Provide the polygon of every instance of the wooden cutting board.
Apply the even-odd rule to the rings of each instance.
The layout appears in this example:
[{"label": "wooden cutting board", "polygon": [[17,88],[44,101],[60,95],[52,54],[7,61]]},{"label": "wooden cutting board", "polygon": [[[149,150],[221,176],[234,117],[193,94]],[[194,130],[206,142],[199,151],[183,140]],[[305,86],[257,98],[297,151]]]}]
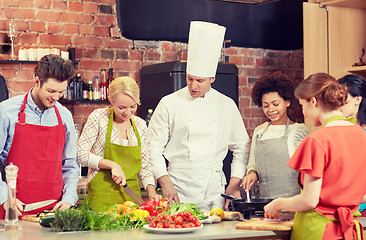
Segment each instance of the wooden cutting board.
[{"label": "wooden cutting board", "polygon": [[236,224],[236,229],[257,230],[263,230],[282,231],[288,231],[292,229],[293,224],[293,220],[289,220],[273,221],[266,219],[253,218],[253,219],[248,220],[244,220],[243,222]]},{"label": "wooden cutting board", "polygon": [[34,222],[38,222],[40,221],[40,217],[38,216],[37,218],[37,215],[24,215],[26,216],[21,216],[21,220],[29,221]]}]

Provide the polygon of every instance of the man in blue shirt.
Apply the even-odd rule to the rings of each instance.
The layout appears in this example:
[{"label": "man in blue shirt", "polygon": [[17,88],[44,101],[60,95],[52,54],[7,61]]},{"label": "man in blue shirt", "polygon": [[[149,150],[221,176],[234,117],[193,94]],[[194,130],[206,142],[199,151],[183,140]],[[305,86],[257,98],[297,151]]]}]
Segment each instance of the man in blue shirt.
[{"label": "man in blue shirt", "polygon": [[[75,204],[78,199],[76,188],[79,175],[79,168],[76,162],[76,134],[73,119],[70,111],[57,102],[67,88],[68,80],[73,77],[75,71],[71,61],[63,59],[56,55],[46,55],[36,65],[34,77],[35,85],[28,93],[14,97],[0,103],[0,175],[3,179],[0,179],[0,219],[5,217],[5,210],[9,207],[7,187],[4,168],[11,162],[19,168],[17,182],[16,204],[18,209],[18,215],[33,214],[46,210],[65,209]],[[22,213],[22,205],[52,199],[57,200],[55,203],[26,213]]]}]

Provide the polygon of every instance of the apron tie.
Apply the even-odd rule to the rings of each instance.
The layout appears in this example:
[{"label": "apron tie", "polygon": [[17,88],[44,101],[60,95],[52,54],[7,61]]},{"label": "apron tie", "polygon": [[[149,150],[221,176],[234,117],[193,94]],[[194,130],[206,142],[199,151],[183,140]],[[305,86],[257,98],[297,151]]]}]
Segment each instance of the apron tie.
[{"label": "apron tie", "polygon": [[354,215],[348,207],[340,207],[336,209],[338,210],[337,211],[340,223],[342,232],[343,232],[345,240],[352,240],[353,238],[353,230],[356,226],[357,235],[357,239],[361,239],[360,232],[360,226],[359,222],[355,219],[354,220]]}]

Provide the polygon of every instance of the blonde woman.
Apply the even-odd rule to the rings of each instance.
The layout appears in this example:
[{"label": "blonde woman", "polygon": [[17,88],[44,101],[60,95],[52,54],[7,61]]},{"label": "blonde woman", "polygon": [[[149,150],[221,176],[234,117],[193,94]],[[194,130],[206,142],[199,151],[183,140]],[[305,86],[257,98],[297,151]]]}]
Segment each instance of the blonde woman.
[{"label": "blonde woman", "polygon": [[123,186],[127,183],[136,193],[141,194],[139,184],[138,175],[139,173],[143,184],[148,193],[150,199],[159,198],[155,191],[155,183],[150,166],[147,133],[147,127],[144,120],[134,115],[140,102],[139,95],[139,88],[135,80],[129,77],[121,77],[114,80],[109,87],[109,100],[112,107],[96,109],[90,114],[79,139],[78,145],[77,160],[80,165],[89,167],[88,176],[88,191],[91,207],[94,211],[104,211],[113,204],[118,203],[122,203],[127,200],[132,200],[123,191]]}]

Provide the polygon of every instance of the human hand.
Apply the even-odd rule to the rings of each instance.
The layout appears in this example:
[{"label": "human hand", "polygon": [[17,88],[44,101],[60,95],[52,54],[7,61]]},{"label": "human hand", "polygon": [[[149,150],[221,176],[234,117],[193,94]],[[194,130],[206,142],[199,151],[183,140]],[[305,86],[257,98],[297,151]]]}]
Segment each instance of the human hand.
[{"label": "human hand", "polygon": [[166,174],[158,179],[158,181],[161,186],[163,194],[165,199],[168,199],[169,205],[170,207],[173,202],[177,202],[180,203],[180,198],[179,200],[178,194],[172,183],[170,179]]},{"label": "human hand", "polygon": [[[230,180],[228,187],[226,189],[225,193],[228,194],[232,195],[235,197],[240,199],[241,198],[240,189],[240,185],[241,179],[236,177],[232,177]],[[227,212],[229,209],[229,205],[231,201],[230,199],[226,199],[224,208]]]},{"label": "human hand", "polygon": [[[18,199],[16,199],[16,203],[15,201],[17,212],[17,216],[22,216],[22,213],[20,212],[23,212],[23,204],[25,204]],[[10,203],[9,204],[9,200],[8,200],[3,204],[3,208],[5,209],[6,212],[8,208]]]},{"label": "human hand", "polygon": [[245,191],[249,191],[250,189],[253,185],[258,179],[257,175],[255,171],[252,170],[247,174],[248,175],[243,178],[241,186],[242,186],[242,187]]},{"label": "human hand", "polygon": [[155,200],[157,203],[161,198],[162,200],[162,196],[156,193],[155,186],[154,186],[150,184],[146,187],[147,194],[148,192],[149,200]]},{"label": "human hand", "polygon": [[111,169],[112,178],[115,182],[117,184],[121,186],[127,185],[126,184],[126,178],[123,171],[121,167],[118,163],[114,163]]},{"label": "human hand", "polygon": [[57,203],[51,211],[52,212],[53,212],[58,209],[60,210],[64,210],[70,208],[72,205],[70,203],[63,201],[61,201]]},{"label": "human hand", "polygon": [[279,198],[272,201],[266,205],[264,206],[265,214],[265,218],[269,218],[273,219],[274,218],[278,218],[280,215],[282,208],[281,210],[280,206],[279,206],[282,200],[283,199]]}]

